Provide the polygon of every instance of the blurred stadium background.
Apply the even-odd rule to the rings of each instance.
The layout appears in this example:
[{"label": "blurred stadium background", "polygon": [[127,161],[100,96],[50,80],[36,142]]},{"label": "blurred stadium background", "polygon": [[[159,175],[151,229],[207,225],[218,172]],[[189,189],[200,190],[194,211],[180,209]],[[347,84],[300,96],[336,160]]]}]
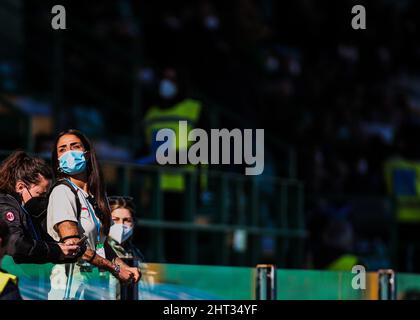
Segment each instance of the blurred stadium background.
[{"label": "blurred stadium background", "polygon": [[[93,140],[102,163],[109,194],[129,195],[135,198],[139,218],[135,241],[149,262],[253,267],[258,263],[274,263],[278,268],[348,270],[351,263],[362,263],[370,270],[392,268],[406,272],[419,272],[420,172],[418,139],[420,131],[420,28],[420,3],[416,1],[275,1],[269,0],[201,1],[135,1],[131,0],[62,2],[67,12],[67,30],[54,31],[51,27],[53,1],[1,0],[0,5],[0,146],[2,158],[18,147],[48,158],[54,136],[63,129],[72,127],[81,130]],[[244,176],[242,166],[164,167],[155,165],[151,159],[153,148],[150,138],[158,118],[169,115],[178,119],[187,119],[199,128],[265,128],[265,170],[261,176]],[[351,28],[351,6],[364,4],[367,11],[367,29],[356,31]],[[172,105],[162,97],[161,84],[162,79],[171,80],[179,89]],[[193,120],[174,107],[174,101],[198,109]]]}]

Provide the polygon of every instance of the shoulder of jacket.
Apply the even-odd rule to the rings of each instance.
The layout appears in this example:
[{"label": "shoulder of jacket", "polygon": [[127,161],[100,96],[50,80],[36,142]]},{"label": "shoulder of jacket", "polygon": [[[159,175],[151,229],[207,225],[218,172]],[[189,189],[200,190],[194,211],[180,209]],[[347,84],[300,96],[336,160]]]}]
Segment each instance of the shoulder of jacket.
[{"label": "shoulder of jacket", "polygon": [[12,196],[8,194],[0,194],[0,206],[5,205],[10,207],[18,211],[20,211],[20,205],[17,199]]}]

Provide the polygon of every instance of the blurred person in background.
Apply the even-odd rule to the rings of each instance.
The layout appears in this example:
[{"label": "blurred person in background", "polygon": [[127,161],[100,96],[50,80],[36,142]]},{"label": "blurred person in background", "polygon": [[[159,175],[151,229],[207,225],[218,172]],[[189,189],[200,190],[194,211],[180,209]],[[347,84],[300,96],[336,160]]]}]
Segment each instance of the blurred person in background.
[{"label": "blurred person in background", "polygon": [[[129,109],[131,97],[127,90],[131,85],[131,63],[117,63],[126,60],[118,51],[135,53],[132,46],[124,46],[128,34],[136,35],[134,23],[139,26],[138,38],[132,39],[144,48],[142,55],[137,55],[140,62],[147,58],[158,69],[168,63],[184,66],[197,89],[208,94],[211,99],[254,125],[256,118],[246,117],[250,110],[260,115],[261,126],[276,139],[295,145],[295,137],[300,136],[297,159],[303,159],[298,178],[305,181],[305,192],[336,193],[379,194],[383,192],[382,169],[383,161],[388,157],[386,144],[371,144],[373,135],[392,136],[387,117],[395,121],[398,117],[390,113],[390,107],[398,114],[402,109],[392,100],[381,104],[382,96],[393,97],[398,74],[416,74],[418,61],[416,37],[419,33],[418,4],[413,0],[401,2],[379,1],[371,4],[384,18],[377,21],[377,30],[386,30],[384,34],[371,33],[355,41],[352,31],[342,23],[345,10],[336,10],[338,6],[324,5],[304,0],[282,3],[246,0],[235,2],[200,1],[166,6],[161,2],[141,3],[128,1],[117,10],[115,3],[75,5],[71,15],[83,25],[92,24],[92,33],[69,31],[69,50],[63,50],[62,66],[68,74],[64,79],[62,100],[70,107],[73,100],[102,110],[109,100],[120,101],[125,110],[110,107],[104,115],[108,120],[107,133],[113,136],[124,133],[130,136],[132,129],[121,116],[131,117]],[[50,65],[51,57],[38,42],[48,44],[48,33],[33,26],[43,25],[42,2],[35,2],[27,8],[25,45],[38,50],[25,51],[25,61],[30,68],[24,68],[22,85],[22,94],[46,95],[46,87],[38,84],[39,73]],[[165,200],[164,214],[181,215],[182,192],[166,192],[167,198],[173,195],[175,206]],[[293,43],[299,54],[294,57],[284,57],[276,50],[282,42]],[[316,163],[315,168],[308,166],[307,149],[319,149],[314,156]],[[83,39],[87,46],[82,55],[77,44]],[[309,45],[328,40],[329,48]],[[8,135],[0,135],[1,145],[10,141]],[[300,21],[306,21],[308,29],[296,28]],[[411,246],[403,247],[408,257],[412,256]],[[282,154],[276,154],[276,163],[283,162]],[[104,67],[112,56],[112,69]],[[256,99],[249,99],[253,90],[258,92]],[[374,40],[379,36],[383,39],[381,47]],[[107,45],[107,39],[119,44],[118,46]],[[106,96],[89,93],[107,92]],[[5,133],[14,131],[3,127]],[[406,82],[417,83],[407,77]],[[143,102],[143,106],[151,106],[149,102]],[[31,88],[31,92],[25,92],[24,88]],[[119,25],[121,32],[114,32]],[[70,81],[78,78],[86,81]],[[35,55],[44,59],[33,59]],[[103,59],[95,59],[99,54]]]},{"label": "blurred person in background", "polygon": [[324,269],[332,271],[351,271],[353,266],[363,264],[357,255],[355,255],[353,251],[354,243],[354,232],[351,223],[345,220],[333,219],[325,223],[326,225],[322,233],[321,242],[315,249],[313,253],[313,265],[315,269]]},{"label": "blurred person in background", "polygon": [[[159,96],[157,104],[150,107],[147,111],[144,118],[144,132],[149,155],[139,160],[139,164],[156,164],[156,151],[160,143],[156,141],[157,132],[161,129],[172,129],[176,135],[177,141],[173,141],[173,147],[177,153],[182,150],[186,150],[193,142],[188,141],[188,133],[197,126],[203,128],[202,123],[202,104],[199,100],[192,99],[187,96],[185,79],[182,79],[176,69],[172,68],[166,68],[163,72],[158,89]],[[160,175],[160,188],[163,193],[164,203],[164,209],[163,210],[165,219],[171,221],[179,221],[183,219],[183,210],[185,206],[186,174],[177,172],[171,173],[165,172]],[[177,245],[180,235],[178,231],[167,230],[166,234],[165,247],[165,257],[167,262],[180,263],[183,258],[183,254]],[[183,169],[189,172],[196,173],[200,170],[198,186],[200,190],[206,189],[207,183],[207,165],[201,165],[182,164],[170,166]],[[179,131],[179,121],[187,121],[187,136],[179,136],[183,133]]]},{"label": "blurred person in background", "polygon": [[132,198],[130,197],[116,196],[108,197],[111,210],[111,213],[113,224],[110,229],[108,240],[111,247],[119,258],[132,258],[134,257],[140,261],[144,261],[144,258],[140,250],[133,245],[132,240],[133,234],[135,227],[135,206]]},{"label": "blurred person in background", "polygon": [[[113,224],[110,229],[110,232],[107,240],[110,246],[117,256],[130,266],[142,269],[142,279],[140,282],[141,286],[139,286],[139,296],[144,293],[140,290],[142,289],[146,270],[144,270],[144,257],[138,248],[134,246],[132,239],[136,224],[136,212],[135,205],[132,197],[116,196],[108,197],[111,210],[111,213]],[[120,298],[120,284],[113,278],[111,278],[111,290],[116,289],[115,297],[118,301]]]},{"label": "blurred person in background", "polygon": [[420,151],[418,145],[418,138],[420,134],[420,126],[413,123],[407,123],[401,127],[397,135],[396,142],[396,155],[390,158],[385,162],[384,169],[385,181],[388,194],[392,196],[395,202],[395,221],[394,258],[398,272],[420,272],[420,240],[418,236],[420,229]]},{"label": "blurred person in background", "polygon": [[61,263],[74,260],[79,248],[78,244],[67,244],[54,241],[46,232],[37,219],[41,211],[45,209],[46,199],[50,186],[52,178],[52,173],[50,167],[44,160],[32,157],[21,151],[16,151],[3,161],[0,167],[0,220],[4,221],[9,227],[11,233],[7,253],[8,255],[12,256],[16,263]]},{"label": "blurred person in background", "polygon": [[8,226],[4,220],[0,220],[0,300],[22,300],[17,283],[18,283],[17,277],[11,274],[9,274],[4,270],[1,269],[1,263],[2,259],[6,252],[7,245],[8,239],[9,241],[10,234]]},{"label": "blurred person in background", "polygon": [[[122,282],[139,281],[140,274],[137,268],[131,268],[115,255],[111,254],[113,250],[106,250],[107,242],[106,240],[112,221],[101,172],[94,149],[87,137],[77,130],[67,130],[57,136],[52,153],[52,162],[55,176],[58,180],[63,179],[68,183],[59,184],[54,187],[50,195],[47,214],[47,228],[50,235],[58,241],[70,244],[78,244],[82,234],[87,237],[87,249],[81,258],[75,264],[57,265],[53,268],[51,276],[51,290],[49,294],[49,299],[80,299],[83,293],[83,299],[107,299],[107,290],[97,291],[98,280],[103,280],[103,288],[107,288],[106,278],[101,276],[104,270],[109,272]],[[76,195],[72,190],[76,190]]]}]

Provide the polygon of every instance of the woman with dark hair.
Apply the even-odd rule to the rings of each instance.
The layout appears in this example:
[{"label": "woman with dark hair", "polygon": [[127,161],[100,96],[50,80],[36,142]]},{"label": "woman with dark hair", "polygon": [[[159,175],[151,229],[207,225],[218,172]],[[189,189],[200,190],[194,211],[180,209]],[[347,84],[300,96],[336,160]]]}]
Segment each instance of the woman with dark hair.
[{"label": "woman with dark hair", "polygon": [[[114,222],[110,229],[108,240],[109,245],[114,251],[116,255],[132,266],[134,266],[142,270],[142,274],[146,275],[146,280],[154,273],[147,270],[147,267],[144,263],[144,256],[136,246],[132,242],[133,233],[136,223],[136,208],[132,197],[122,196],[112,196],[108,198],[111,210],[112,220]],[[145,299],[148,291],[148,284],[144,281],[144,275],[138,287],[137,298]],[[114,279],[111,279],[111,287],[116,289],[114,295],[117,300],[121,299],[119,286]]]},{"label": "woman with dark hair", "polygon": [[123,196],[113,196],[108,198],[110,204],[112,219],[114,223],[111,227],[108,240],[112,248],[119,257],[124,258],[131,258],[135,257],[143,262],[144,258],[139,249],[133,245],[132,240],[133,233],[135,226],[135,206],[132,198]]},{"label": "woman with dark hair", "polygon": [[49,299],[80,298],[83,292],[83,299],[106,299],[107,291],[100,293],[97,287],[93,288],[89,286],[91,280],[100,279],[101,271],[105,270],[111,272],[120,282],[137,282],[141,276],[137,268],[131,268],[115,255],[106,242],[112,220],[101,173],[94,149],[88,139],[80,132],[76,130],[69,130],[59,134],[54,144],[52,154],[52,163],[57,182],[50,195],[47,213],[47,230],[52,237],[65,243],[79,243],[81,236],[86,236],[87,249],[84,254],[76,264],[64,266],[56,265],[51,276],[51,289]]},{"label": "woman with dark hair", "polygon": [[7,250],[7,254],[13,257],[15,263],[62,263],[71,259],[73,260],[80,246],[73,244],[58,243],[51,239],[36,221],[33,214],[39,203],[48,193],[52,177],[52,173],[50,167],[44,160],[30,156],[22,151],[16,151],[3,161],[0,167],[0,220],[2,220],[7,224],[11,234]]}]

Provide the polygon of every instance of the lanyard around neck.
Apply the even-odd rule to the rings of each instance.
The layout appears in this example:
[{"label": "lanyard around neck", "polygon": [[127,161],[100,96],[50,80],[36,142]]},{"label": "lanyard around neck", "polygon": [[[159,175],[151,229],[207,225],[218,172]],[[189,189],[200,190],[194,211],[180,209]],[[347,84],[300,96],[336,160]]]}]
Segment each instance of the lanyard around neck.
[{"label": "lanyard around neck", "polygon": [[70,182],[76,189],[76,190],[81,191],[83,196],[83,197],[86,207],[90,214],[95,225],[97,232],[97,243],[100,243],[100,231],[101,225],[96,216],[94,211],[92,211],[90,204],[87,198],[85,197],[84,192],[82,192],[82,189],[72,182],[70,179],[66,178],[66,180]]}]

